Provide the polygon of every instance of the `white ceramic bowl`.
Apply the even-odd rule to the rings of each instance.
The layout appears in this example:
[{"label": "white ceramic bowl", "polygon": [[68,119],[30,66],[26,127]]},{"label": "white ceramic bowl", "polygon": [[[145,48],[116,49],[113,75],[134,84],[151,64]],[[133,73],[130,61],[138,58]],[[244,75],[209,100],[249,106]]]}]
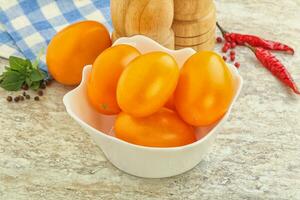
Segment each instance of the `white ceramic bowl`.
[{"label": "white ceramic bowl", "polygon": [[[242,85],[242,79],[235,67],[228,65],[228,67],[234,76],[236,83],[235,97],[228,111],[221,120],[212,126],[199,128],[196,130],[198,138],[205,133],[208,134],[196,142],[185,146],[170,148],[155,148],[140,146],[128,143],[115,137],[112,129],[114,122],[115,116],[106,116],[98,113],[91,107],[87,99],[86,90],[87,77],[91,71],[92,66],[86,66],[83,71],[82,80],[81,84],[76,88],[65,95],[63,99],[66,109],[70,116],[75,119],[92,138],[95,142],[102,150],[107,158],[118,168],[130,174],[141,177],[156,178],[169,177],[183,173],[191,169],[199,163],[212,145],[217,133],[217,129],[226,121],[231,110],[232,106],[240,92]],[[140,35],[127,38],[120,38],[113,45],[122,44],[128,44],[137,48],[141,53],[145,53],[155,51],[161,51],[166,52],[173,56],[181,67],[188,58],[196,52],[190,48],[178,50],[170,50],[162,46],[149,38]]]}]

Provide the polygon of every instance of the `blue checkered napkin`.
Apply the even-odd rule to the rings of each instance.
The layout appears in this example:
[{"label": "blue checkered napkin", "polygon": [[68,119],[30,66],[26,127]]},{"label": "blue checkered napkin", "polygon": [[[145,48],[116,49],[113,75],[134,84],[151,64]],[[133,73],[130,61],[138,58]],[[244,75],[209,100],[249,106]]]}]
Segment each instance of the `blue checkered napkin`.
[{"label": "blue checkered napkin", "polygon": [[[0,23],[4,26],[5,30],[0,31],[0,45],[19,51],[28,59],[34,60],[42,48],[46,48],[52,37],[60,30],[68,25],[78,21],[87,20],[93,20],[101,22],[111,31],[112,30],[110,17],[109,0],[1,0],[0,9]],[[45,55],[42,58],[42,69],[46,70],[45,59]],[[10,55],[8,50],[7,56],[6,57]]]},{"label": "blue checkered napkin", "polygon": [[1,23],[0,25],[0,57],[4,58],[8,58],[10,55],[14,55],[23,56],[20,52],[20,51],[13,40],[10,36],[6,31],[3,25]]}]

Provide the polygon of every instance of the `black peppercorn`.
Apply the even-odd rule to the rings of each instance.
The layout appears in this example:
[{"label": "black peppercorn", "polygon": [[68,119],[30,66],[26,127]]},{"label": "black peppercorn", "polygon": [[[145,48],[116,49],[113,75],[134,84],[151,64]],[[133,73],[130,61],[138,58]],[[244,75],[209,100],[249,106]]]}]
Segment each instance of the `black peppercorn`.
[{"label": "black peppercorn", "polygon": [[29,88],[27,84],[23,84],[22,87],[23,90],[28,90],[28,88]]},{"label": "black peppercorn", "polygon": [[7,96],[6,100],[9,102],[10,102],[14,99],[10,96]]},{"label": "black peppercorn", "polygon": [[46,86],[49,86],[52,82],[52,80],[50,79],[46,79],[45,82]]},{"label": "black peppercorn", "polygon": [[40,90],[37,92],[39,96],[43,96],[43,92],[44,91]]},{"label": "black peppercorn", "polygon": [[15,96],[17,97],[14,97],[14,101],[17,102],[20,100],[19,96]]},{"label": "black peppercorn", "polygon": [[30,95],[27,94],[25,97],[26,99],[30,99]]},{"label": "black peppercorn", "polygon": [[25,91],[22,93],[24,97],[25,95],[26,97],[26,92]]},{"label": "black peppercorn", "polygon": [[42,89],[45,89],[46,87],[46,85],[43,81],[40,85],[41,90]]},{"label": "black peppercorn", "polygon": [[35,96],[34,99],[35,101],[39,101],[39,96]]},{"label": "black peppercorn", "polygon": [[22,102],[24,99],[24,97],[20,95],[19,98]]}]

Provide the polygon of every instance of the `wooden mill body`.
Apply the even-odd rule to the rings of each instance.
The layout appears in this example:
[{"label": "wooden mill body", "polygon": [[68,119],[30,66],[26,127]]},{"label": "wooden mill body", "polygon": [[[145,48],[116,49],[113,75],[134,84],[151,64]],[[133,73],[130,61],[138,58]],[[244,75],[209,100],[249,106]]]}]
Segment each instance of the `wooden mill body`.
[{"label": "wooden mill body", "polygon": [[209,50],[213,49],[215,41],[215,33],[216,11],[213,0],[111,0],[111,13],[114,30],[112,34],[113,41],[118,38],[140,34],[145,35],[155,40],[161,44],[171,49],[176,48],[192,47],[196,50]]}]

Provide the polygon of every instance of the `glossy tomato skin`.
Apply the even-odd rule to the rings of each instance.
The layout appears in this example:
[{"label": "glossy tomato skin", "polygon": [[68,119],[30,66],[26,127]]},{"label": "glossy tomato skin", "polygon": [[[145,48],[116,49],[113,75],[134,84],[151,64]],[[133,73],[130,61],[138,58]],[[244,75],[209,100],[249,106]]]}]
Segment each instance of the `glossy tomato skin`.
[{"label": "glossy tomato skin", "polygon": [[165,108],[161,108],[159,111],[147,117],[140,118],[134,117],[123,112],[119,114],[115,122],[115,131],[116,137],[120,139],[128,142],[133,144],[151,147],[174,147],[186,145],[195,142],[196,138],[193,127],[187,124],[173,111],[169,109]]},{"label": "glossy tomato skin", "polygon": [[52,39],[47,48],[46,60],[49,71],[55,80],[65,85],[75,85],[80,83],[82,75],[82,70],[85,65],[92,64],[96,58],[102,51],[111,46],[111,41],[109,33],[103,24],[93,21],[82,21],[71,25],[58,32]]},{"label": "glossy tomato skin", "polygon": [[205,126],[214,123],[224,115],[228,109],[233,98],[235,86],[232,74],[223,59],[218,54],[208,51],[203,51],[195,54],[188,59],[181,70],[178,84],[175,93],[175,105],[178,112],[182,119],[188,123],[195,126]]},{"label": "glossy tomato skin", "polygon": [[128,45],[123,44],[108,48],[99,55],[93,64],[92,70],[88,81],[87,88],[87,93],[89,101],[94,108],[100,113],[110,115],[117,114],[121,111],[117,103],[116,97],[116,93],[117,83],[121,74],[130,61],[139,56],[140,52],[135,48]]},{"label": "glossy tomato skin", "polygon": [[142,55],[131,62],[129,64],[120,77],[117,88],[117,100],[120,107],[123,111],[136,117],[144,117],[152,114],[159,110],[167,101],[174,91],[178,81],[179,73],[179,69],[177,64],[173,57],[166,53],[162,52],[153,52]]},{"label": "glossy tomato skin", "polygon": [[165,107],[172,110],[176,110],[175,103],[174,94],[172,94],[169,98],[165,105],[163,106]]}]

